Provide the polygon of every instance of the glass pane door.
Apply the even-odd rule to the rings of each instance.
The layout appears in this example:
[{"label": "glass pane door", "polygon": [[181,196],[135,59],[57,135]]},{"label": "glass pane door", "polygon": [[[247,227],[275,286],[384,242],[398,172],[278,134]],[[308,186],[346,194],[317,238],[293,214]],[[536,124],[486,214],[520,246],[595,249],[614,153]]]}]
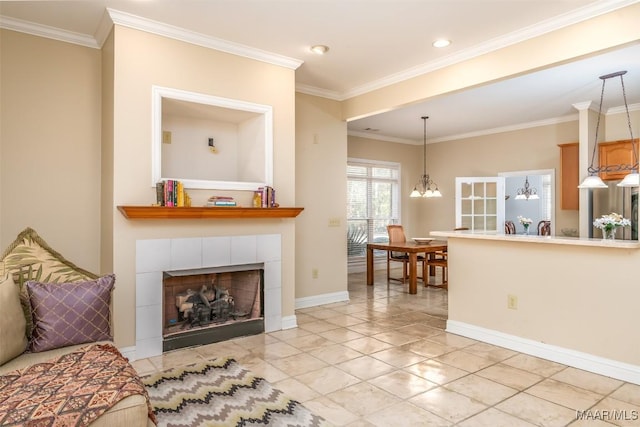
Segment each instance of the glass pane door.
[{"label": "glass pane door", "polygon": [[456,177],[456,227],[465,227],[472,231],[498,232],[502,232],[504,219],[504,178],[500,177]]}]

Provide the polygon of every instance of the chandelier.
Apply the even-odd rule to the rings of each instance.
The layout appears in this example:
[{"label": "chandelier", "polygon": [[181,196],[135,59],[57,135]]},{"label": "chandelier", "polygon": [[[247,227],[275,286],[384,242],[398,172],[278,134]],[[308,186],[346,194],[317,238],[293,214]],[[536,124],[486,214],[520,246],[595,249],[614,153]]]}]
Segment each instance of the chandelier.
[{"label": "chandelier", "polygon": [[[640,176],[638,173],[638,156],[633,136],[631,122],[624,83],[623,76],[628,71],[619,71],[598,77],[602,80],[602,86],[598,114],[598,118],[596,123],[595,138],[590,166],[588,168],[589,175],[584,180],[578,187],[590,189],[597,188],[608,188],[598,174],[602,172],[611,172],[630,171],[617,186],[622,187],[635,187],[640,185]],[[620,77],[623,97],[633,153],[633,158],[634,164],[607,165],[605,166],[594,167],[594,164],[598,142],[598,134],[600,123],[604,92],[606,80],[616,77]]]},{"label": "chandelier", "polygon": [[442,195],[438,188],[437,184],[432,180],[430,178],[426,171],[426,120],[430,117],[426,116],[422,116],[421,118],[424,124],[423,153],[423,173],[419,179],[410,195],[411,198],[423,197],[427,198],[438,197],[442,197]]},{"label": "chandelier", "polygon": [[526,175],[524,186],[523,188],[518,189],[517,194],[515,198],[517,200],[534,200],[539,199],[536,188],[531,188],[528,181],[528,177]]}]

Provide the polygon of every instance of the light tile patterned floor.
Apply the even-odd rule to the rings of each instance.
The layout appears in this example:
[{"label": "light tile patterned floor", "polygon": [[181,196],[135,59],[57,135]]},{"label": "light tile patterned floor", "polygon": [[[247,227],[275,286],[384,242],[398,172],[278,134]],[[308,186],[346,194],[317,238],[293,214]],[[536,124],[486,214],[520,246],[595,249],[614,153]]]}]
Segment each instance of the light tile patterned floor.
[{"label": "light tile patterned floor", "polygon": [[[447,309],[447,291],[440,289],[419,287],[417,296],[408,294],[408,286],[396,283],[386,284],[385,274],[376,275],[375,287],[365,286],[365,273],[349,274],[350,302],[297,310],[298,328],[165,353],[161,356],[135,361],[133,366],[142,374],[220,356],[230,356],[255,373],[337,426],[460,426],[464,427],[563,426],[640,426],[640,386],[631,384],[444,332]],[[584,419],[578,419],[579,411],[584,411]]]}]

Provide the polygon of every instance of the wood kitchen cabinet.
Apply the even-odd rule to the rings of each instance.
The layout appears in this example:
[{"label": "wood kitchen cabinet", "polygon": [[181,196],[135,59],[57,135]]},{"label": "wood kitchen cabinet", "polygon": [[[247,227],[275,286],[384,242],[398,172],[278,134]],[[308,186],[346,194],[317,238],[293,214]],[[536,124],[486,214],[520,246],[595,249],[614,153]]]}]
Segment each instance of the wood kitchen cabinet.
[{"label": "wood kitchen cabinet", "polygon": [[559,144],[560,150],[560,185],[561,209],[566,210],[579,210],[579,190],[577,187],[579,184],[579,144],[576,142],[574,143]]},{"label": "wood kitchen cabinet", "polygon": [[[610,180],[619,180],[624,178],[631,171],[627,170],[615,170],[622,166],[627,166],[632,167],[636,162],[636,158],[633,147],[630,139],[611,142],[603,142],[598,145],[599,157],[599,168],[605,168],[607,167],[611,169],[600,172],[600,178],[605,181]],[[638,139],[634,139],[635,148],[637,153],[638,145]]]}]

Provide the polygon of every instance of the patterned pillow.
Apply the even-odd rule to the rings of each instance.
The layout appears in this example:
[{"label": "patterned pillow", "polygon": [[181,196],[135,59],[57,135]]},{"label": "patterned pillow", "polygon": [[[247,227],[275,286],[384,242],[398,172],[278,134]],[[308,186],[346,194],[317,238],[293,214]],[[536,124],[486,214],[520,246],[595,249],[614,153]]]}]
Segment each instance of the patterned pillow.
[{"label": "patterned pillow", "polygon": [[25,333],[26,323],[20,306],[19,289],[14,283],[12,276],[7,274],[0,278],[0,365],[16,357],[25,351],[27,344]]},{"label": "patterned pillow", "polygon": [[30,280],[51,283],[63,283],[76,282],[97,279],[97,275],[80,268],[67,260],[54,250],[31,228],[27,228],[21,232],[13,243],[5,250],[0,261],[4,264],[6,271],[13,275],[13,280],[21,288],[21,304],[27,324],[26,331],[27,337],[31,337],[32,323],[28,296],[24,284]]},{"label": "patterned pillow", "polygon": [[105,340],[112,340],[110,328],[110,311],[111,295],[116,277],[112,274],[91,281],[57,284],[28,281],[26,285],[30,300],[34,325],[32,338],[29,344],[29,351],[38,352],[66,346]]}]

